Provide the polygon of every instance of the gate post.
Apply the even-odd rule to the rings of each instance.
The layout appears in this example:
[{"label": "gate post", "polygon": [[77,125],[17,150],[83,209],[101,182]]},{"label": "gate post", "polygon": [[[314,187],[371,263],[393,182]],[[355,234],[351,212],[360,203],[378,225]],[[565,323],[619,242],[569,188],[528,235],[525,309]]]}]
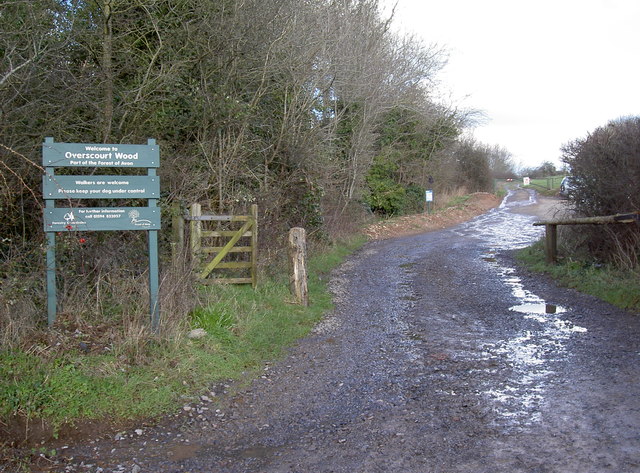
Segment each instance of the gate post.
[{"label": "gate post", "polygon": [[251,273],[252,287],[255,289],[257,286],[257,261],[258,239],[258,208],[257,204],[252,204],[251,209],[251,217],[253,221],[253,224],[251,240]]},{"label": "gate post", "polygon": [[555,264],[557,257],[557,225],[553,224],[546,224],[545,227],[546,230],[545,235],[545,250],[546,262],[550,264]]},{"label": "gate post", "polygon": [[290,230],[289,235],[289,250],[291,263],[290,288],[292,294],[296,299],[297,303],[305,306],[309,306],[308,296],[306,258],[306,233],[303,228],[295,227]]},{"label": "gate post", "polygon": [[[201,244],[202,222],[199,220],[190,220],[190,248],[192,260],[196,261],[200,256]],[[190,217],[200,217],[202,214],[201,208],[201,204],[197,203],[192,203],[190,210]]]},{"label": "gate post", "polygon": [[172,243],[171,241],[173,263],[176,265],[184,251],[184,219],[181,213],[180,204],[177,203],[172,206]]}]

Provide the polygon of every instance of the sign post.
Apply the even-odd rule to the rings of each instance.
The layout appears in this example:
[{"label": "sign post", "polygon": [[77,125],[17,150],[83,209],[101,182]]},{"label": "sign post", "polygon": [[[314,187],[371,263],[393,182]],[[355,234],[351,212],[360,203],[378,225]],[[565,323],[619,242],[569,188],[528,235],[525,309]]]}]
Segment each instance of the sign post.
[{"label": "sign post", "polygon": [[[157,233],[161,226],[160,209],[156,208],[160,192],[160,183],[155,171],[160,165],[159,147],[153,139],[149,139],[147,145],[58,143],[48,136],[43,145],[43,164],[45,168],[43,179],[43,195],[45,200],[44,219],[44,229],[47,234],[47,309],[49,327],[55,322],[57,307],[56,282],[56,232],[69,231],[118,231],[143,230],[148,232],[150,312],[154,330],[159,327],[158,278],[158,242]],[[55,175],[55,169],[61,167],[122,168],[147,168],[147,176],[71,175]],[[75,199],[147,199],[148,205],[144,207],[110,207],[94,208],[71,206]],[[69,207],[57,208],[54,203],[61,200],[69,201]]]},{"label": "sign post", "polygon": [[425,193],[426,210],[429,215],[431,212],[431,202],[433,202],[433,190],[426,190]]}]

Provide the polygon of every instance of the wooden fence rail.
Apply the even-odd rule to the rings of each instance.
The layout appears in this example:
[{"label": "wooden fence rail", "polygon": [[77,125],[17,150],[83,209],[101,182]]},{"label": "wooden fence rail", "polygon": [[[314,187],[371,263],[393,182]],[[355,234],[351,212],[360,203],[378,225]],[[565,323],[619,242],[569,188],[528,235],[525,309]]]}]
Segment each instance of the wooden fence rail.
[{"label": "wooden fence rail", "polygon": [[534,222],[533,226],[545,226],[545,259],[547,263],[554,264],[557,262],[557,225],[590,225],[619,224],[640,223],[640,212],[631,212],[633,213],[617,214],[608,216],[590,217]]}]

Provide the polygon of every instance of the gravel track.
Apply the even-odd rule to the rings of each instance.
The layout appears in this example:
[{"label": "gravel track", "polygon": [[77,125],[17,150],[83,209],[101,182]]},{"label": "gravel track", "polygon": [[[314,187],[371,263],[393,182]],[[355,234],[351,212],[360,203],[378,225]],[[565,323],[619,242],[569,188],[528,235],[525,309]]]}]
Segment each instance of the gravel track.
[{"label": "gravel track", "polygon": [[315,330],[290,350],[286,358],[265,367],[264,375],[237,392],[218,385],[215,404],[205,400],[191,411],[158,427],[69,446],[51,467],[50,471],[137,472],[539,472],[640,472],[640,318],[588,296],[555,286],[551,280],[519,270],[511,259],[512,251],[540,237],[542,230],[530,224],[552,208],[535,201],[535,195],[520,191],[510,194],[501,207],[471,221],[449,229],[368,244],[334,272],[331,283],[337,307]]}]

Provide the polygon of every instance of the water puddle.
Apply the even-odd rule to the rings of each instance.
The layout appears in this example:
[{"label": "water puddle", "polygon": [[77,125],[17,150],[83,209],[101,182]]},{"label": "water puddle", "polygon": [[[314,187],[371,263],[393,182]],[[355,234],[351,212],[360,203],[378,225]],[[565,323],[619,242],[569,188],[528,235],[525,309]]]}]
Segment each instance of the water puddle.
[{"label": "water puddle", "polygon": [[[529,200],[519,201],[512,201],[511,198],[514,192],[510,191],[499,207],[470,221],[458,228],[456,232],[462,235],[481,239],[491,247],[493,251],[517,249],[526,247],[542,237],[544,233],[544,227],[535,227],[531,224],[538,219],[531,216],[508,212],[509,209],[535,203],[535,193],[530,193]],[[483,256],[491,259],[495,255],[487,254]]]},{"label": "water puddle", "polygon": [[484,347],[487,359],[500,359],[505,361],[510,374],[503,387],[488,386],[482,394],[492,401],[494,409],[506,427],[524,426],[541,421],[541,407],[544,402],[548,385],[555,376],[554,363],[568,356],[567,345],[569,339],[587,331],[584,327],[577,326],[562,317],[571,309],[546,300],[525,288],[515,269],[501,263],[497,257],[500,251],[518,249],[528,246],[543,236],[543,228],[532,226],[534,217],[508,212],[509,208],[536,203],[533,193],[528,201],[510,202],[508,194],[499,208],[473,220],[458,230],[460,234],[481,239],[489,248],[480,255],[481,261],[497,274],[504,285],[509,289],[516,303],[508,309],[526,320],[525,328],[510,338]]},{"label": "water puddle", "polygon": [[557,314],[561,313],[566,312],[566,309],[560,306],[559,306],[545,302],[538,302],[536,303],[524,303],[520,305],[511,307],[510,310],[526,314]]},{"label": "water puddle", "polygon": [[508,194],[502,202],[499,208],[502,209],[507,209],[521,207],[536,204],[537,200],[536,193],[532,191],[527,191],[529,195],[527,200],[513,200],[509,198],[518,191],[510,190]]},{"label": "water puddle", "polygon": [[[481,251],[478,263],[487,267],[506,289],[505,300],[512,300],[512,305],[494,316],[511,320],[515,317],[516,326],[521,328],[508,339],[492,341],[481,346],[481,353],[468,355],[483,361],[482,365],[504,380],[496,387],[496,376],[489,376],[485,386],[480,386],[478,394],[487,400],[496,414],[496,422],[500,427],[508,430],[524,427],[540,421],[549,386],[553,383],[557,375],[555,371],[558,362],[570,356],[568,345],[571,338],[581,336],[587,329],[573,324],[567,317],[572,311],[571,307],[565,307],[530,291],[516,274],[516,270],[500,258],[500,252],[527,247],[544,236],[544,228],[531,225],[538,218],[509,211],[535,203],[535,194],[530,192],[529,199],[512,202],[510,193],[498,208],[450,230],[464,237],[477,240],[485,250]],[[398,305],[401,310],[410,310],[416,302],[416,296],[404,279],[403,272],[411,272],[413,264],[400,260],[400,273],[397,285]],[[405,332],[406,350],[410,359],[416,358],[414,346],[421,340],[402,323],[399,328]]]},{"label": "water puddle", "polygon": [[516,269],[493,262],[489,262],[492,270],[497,272],[503,283],[511,290],[511,294],[518,303],[510,307],[509,311],[519,314],[530,323],[528,329],[516,334],[513,338],[496,343],[489,351],[495,356],[504,359],[513,372],[505,386],[489,388],[484,394],[495,403],[495,412],[510,426],[529,425],[540,421],[540,408],[544,401],[547,387],[555,375],[553,363],[567,356],[566,344],[571,336],[588,331],[561,317],[570,309],[547,301],[525,288],[521,280],[514,275]]}]

